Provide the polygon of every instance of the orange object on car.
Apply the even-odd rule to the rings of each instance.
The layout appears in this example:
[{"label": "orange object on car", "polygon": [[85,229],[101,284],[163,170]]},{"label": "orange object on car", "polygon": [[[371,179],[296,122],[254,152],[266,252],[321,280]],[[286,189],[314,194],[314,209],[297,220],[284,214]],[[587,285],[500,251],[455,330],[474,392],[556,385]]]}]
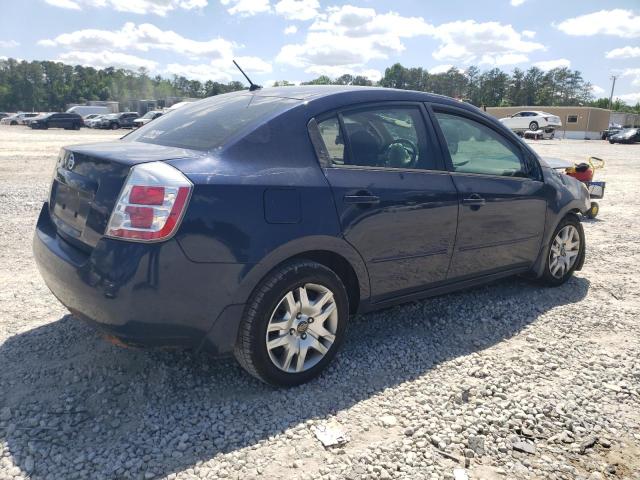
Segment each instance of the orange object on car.
[{"label": "orange object on car", "polygon": [[582,182],[589,182],[593,180],[594,172],[593,168],[587,163],[580,163],[574,167],[566,169],[567,175],[571,176]]}]

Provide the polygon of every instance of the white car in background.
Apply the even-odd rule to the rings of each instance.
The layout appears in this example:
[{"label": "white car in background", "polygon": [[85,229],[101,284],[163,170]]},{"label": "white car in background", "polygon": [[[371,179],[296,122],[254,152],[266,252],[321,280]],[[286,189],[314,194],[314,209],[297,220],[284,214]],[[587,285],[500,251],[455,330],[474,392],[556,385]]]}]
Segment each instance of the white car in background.
[{"label": "white car in background", "polygon": [[559,117],[542,111],[521,111],[509,117],[499,119],[504,125],[513,130],[529,130],[536,131],[540,129],[553,128],[560,128],[562,125],[561,121]]}]

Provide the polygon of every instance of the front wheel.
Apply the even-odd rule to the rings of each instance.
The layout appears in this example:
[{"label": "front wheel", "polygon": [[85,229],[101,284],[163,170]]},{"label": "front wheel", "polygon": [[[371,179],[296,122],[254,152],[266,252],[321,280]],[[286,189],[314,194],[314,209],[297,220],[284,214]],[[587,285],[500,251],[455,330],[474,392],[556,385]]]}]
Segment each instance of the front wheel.
[{"label": "front wheel", "polygon": [[529,129],[532,131],[537,131],[539,128],[539,126],[537,122],[534,121],[529,124]]},{"label": "front wheel", "polygon": [[315,377],[332,361],[344,338],[349,312],[347,294],[343,283],[334,272],[321,264],[304,260],[286,263],[268,276],[256,289],[247,305],[239,331],[234,354],[239,363],[252,375],[266,383],[278,386],[292,386],[304,383]]},{"label": "front wheel", "polygon": [[116,123],[112,123],[110,126],[111,129],[114,130],[118,129],[121,127]]},{"label": "front wheel", "polygon": [[558,286],[566,282],[573,274],[577,266],[579,261],[585,255],[585,241],[583,228],[578,218],[574,215],[569,215],[562,220],[554,232],[548,251],[545,266],[544,272],[541,278],[542,283],[551,286]]}]

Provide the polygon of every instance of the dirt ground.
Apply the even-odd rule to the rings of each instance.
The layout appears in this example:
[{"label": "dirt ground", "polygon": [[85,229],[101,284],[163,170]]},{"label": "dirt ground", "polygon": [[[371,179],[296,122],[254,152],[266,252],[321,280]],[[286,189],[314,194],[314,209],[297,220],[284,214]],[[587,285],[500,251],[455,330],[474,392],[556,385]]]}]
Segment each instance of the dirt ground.
[{"label": "dirt ground", "polygon": [[[204,356],[178,352],[149,352],[120,349],[104,342],[93,330],[72,318],[49,292],[38,274],[31,252],[33,230],[48,189],[58,150],[64,145],[117,139],[124,131],[34,131],[21,127],[0,126],[0,480],[30,478],[453,478],[453,468],[464,468],[470,479],[535,478],[640,479],[640,145],[611,145],[606,142],[557,140],[530,142],[540,155],[582,162],[591,154],[606,160],[606,168],[595,175],[608,183],[598,219],[584,221],[588,256],[583,270],[559,289],[545,289],[518,279],[353,318],[348,339],[333,368],[313,383],[287,391],[265,387],[247,376],[233,361],[212,362]],[[352,438],[341,450],[323,450],[309,427],[326,422],[338,423]],[[536,445],[534,454],[517,451],[518,441]],[[598,440],[583,453],[580,448],[592,436]]]}]

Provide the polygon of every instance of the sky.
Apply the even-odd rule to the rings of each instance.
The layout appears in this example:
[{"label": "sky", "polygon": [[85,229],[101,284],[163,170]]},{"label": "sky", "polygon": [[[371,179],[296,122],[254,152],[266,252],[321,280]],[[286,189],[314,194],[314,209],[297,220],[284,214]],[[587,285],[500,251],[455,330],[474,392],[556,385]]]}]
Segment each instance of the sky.
[{"label": "sky", "polygon": [[0,56],[31,60],[54,60],[97,67],[147,68],[151,73],[169,77],[177,73],[192,79],[221,81],[244,80],[232,64],[235,58],[256,83],[268,86],[276,80],[305,81],[324,74],[334,78],[344,73],[365,75],[374,81],[382,77],[385,68],[397,62],[410,67],[423,67],[432,72],[444,71],[452,66],[462,69],[475,64],[483,70],[498,67],[506,71],[535,65],[545,70],[558,66],[566,66],[581,71],[585,80],[592,82],[595,97],[609,97],[612,74],[617,76],[615,96],[633,105],[640,100],[640,0],[563,0],[552,2],[529,0],[452,0],[443,1],[418,0],[164,0],[0,0]]}]

